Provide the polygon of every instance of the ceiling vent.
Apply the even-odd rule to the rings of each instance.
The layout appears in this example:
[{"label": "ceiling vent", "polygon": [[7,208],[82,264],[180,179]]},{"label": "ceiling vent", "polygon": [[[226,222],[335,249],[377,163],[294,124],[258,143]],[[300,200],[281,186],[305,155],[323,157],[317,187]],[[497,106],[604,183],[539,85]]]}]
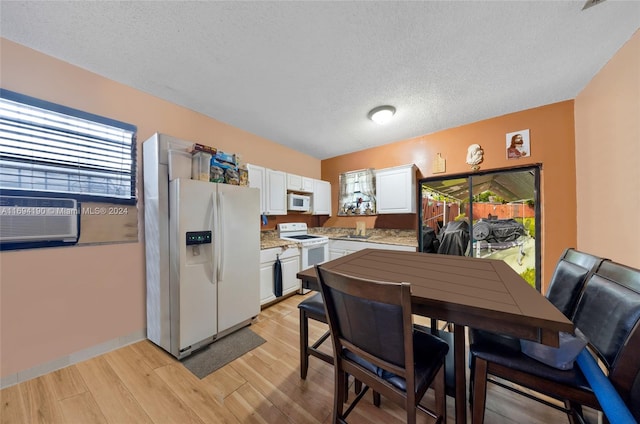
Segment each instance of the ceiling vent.
[{"label": "ceiling vent", "polygon": [[585,4],[582,9],[583,10],[585,10],[591,7],[599,4],[605,1],[606,0],[587,0]]}]

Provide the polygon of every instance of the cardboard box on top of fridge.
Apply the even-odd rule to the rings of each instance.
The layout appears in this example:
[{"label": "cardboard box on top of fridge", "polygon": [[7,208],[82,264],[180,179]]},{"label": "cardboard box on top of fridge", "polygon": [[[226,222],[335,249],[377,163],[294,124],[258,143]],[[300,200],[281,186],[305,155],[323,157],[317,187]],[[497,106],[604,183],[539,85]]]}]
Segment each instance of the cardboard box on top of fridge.
[{"label": "cardboard box on top of fridge", "polygon": [[184,150],[172,149],[168,149],[168,156],[169,180],[172,181],[177,178],[191,178],[191,159],[192,155],[188,152]]},{"label": "cardboard box on top of fridge", "polygon": [[208,146],[197,143],[194,143],[191,152],[194,153],[200,151],[202,151],[208,153],[213,156],[217,153],[217,149],[213,147]]},{"label": "cardboard box on top of fridge", "polygon": [[232,154],[223,152],[218,150],[214,156],[214,159],[218,162],[224,162],[228,163],[233,166],[237,166],[237,158],[236,154]]}]

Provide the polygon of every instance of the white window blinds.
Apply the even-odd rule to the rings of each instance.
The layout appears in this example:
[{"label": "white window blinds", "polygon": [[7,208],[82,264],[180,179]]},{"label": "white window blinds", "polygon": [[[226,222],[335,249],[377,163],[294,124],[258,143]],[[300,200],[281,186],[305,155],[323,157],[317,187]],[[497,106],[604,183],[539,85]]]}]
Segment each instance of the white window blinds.
[{"label": "white window blinds", "polygon": [[135,202],[136,187],[135,182],[136,130],[134,126],[25,96],[2,89],[0,94],[0,189],[33,192],[63,193],[101,201],[125,201]]}]

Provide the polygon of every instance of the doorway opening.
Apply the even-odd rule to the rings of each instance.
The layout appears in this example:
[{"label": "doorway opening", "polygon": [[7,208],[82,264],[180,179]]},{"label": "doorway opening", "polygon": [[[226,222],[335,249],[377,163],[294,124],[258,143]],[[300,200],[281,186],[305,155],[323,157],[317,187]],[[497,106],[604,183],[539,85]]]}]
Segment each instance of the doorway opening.
[{"label": "doorway opening", "polygon": [[524,278],[533,287],[541,291],[540,272],[541,255],[540,224],[541,215],[539,194],[540,180],[540,165],[478,172],[442,177],[431,177],[419,181],[419,250],[423,252],[496,259],[503,260]]}]

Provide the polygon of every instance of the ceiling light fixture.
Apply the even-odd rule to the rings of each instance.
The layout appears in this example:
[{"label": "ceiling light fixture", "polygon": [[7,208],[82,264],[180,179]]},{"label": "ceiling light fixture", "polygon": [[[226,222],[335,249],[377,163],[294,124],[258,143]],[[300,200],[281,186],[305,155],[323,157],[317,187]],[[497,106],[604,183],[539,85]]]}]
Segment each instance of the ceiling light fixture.
[{"label": "ceiling light fixture", "polygon": [[394,115],[396,110],[393,106],[386,105],[384,106],[380,106],[373,109],[367,114],[368,118],[380,125],[387,123]]}]

